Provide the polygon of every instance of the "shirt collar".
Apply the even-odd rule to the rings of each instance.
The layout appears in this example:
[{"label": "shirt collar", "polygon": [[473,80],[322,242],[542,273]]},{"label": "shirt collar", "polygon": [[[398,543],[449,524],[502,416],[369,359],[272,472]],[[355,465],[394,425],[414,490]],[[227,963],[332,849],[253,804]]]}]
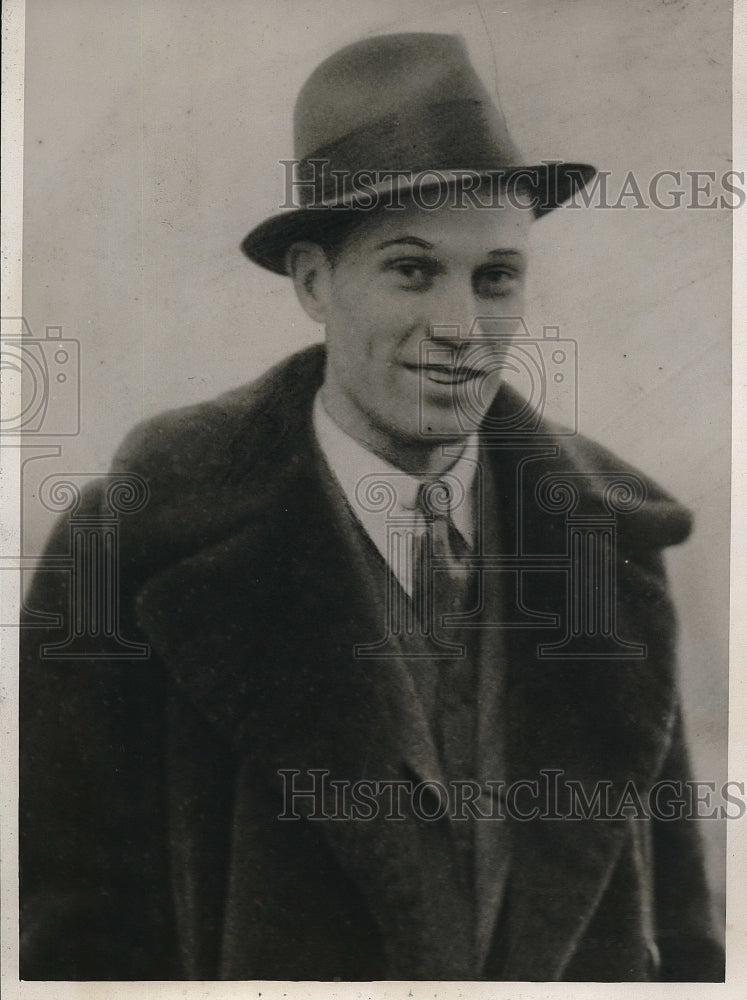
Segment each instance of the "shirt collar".
[{"label": "shirt collar", "polygon": [[[361,485],[379,479],[395,485],[395,505],[398,510],[415,510],[422,480],[403,471],[369,450],[348,434],[331,418],[323,406],[320,391],[315,398],[313,412],[313,426],[321,451],[354,511],[370,534],[372,518],[366,504],[361,501]],[[475,537],[474,518],[471,488],[475,478],[478,437],[476,433],[470,436],[462,454],[448,471],[449,477],[455,477],[464,489],[465,500],[454,508],[452,515],[454,525],[470,546],[474,545]]]}]

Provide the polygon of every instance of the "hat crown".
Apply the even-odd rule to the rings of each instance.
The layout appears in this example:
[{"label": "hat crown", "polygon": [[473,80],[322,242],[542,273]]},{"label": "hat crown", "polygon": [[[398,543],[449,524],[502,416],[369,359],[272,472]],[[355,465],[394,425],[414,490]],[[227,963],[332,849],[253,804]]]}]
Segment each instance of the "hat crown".
[{"label": "hat crown", "polygon": [[322,225],[331,222],[336,210],[365,211],[378,208],[378,192],[418,190],[421,185],[449,185],[470,174],[506,185],[520,181],[532,194],[531,207],[536,217],[547,213],[568,198],[596,172],[591,165],[553,161],[529,167],[513,143],[502,114],[470,62],[462,37],[450,34],[410,33],[370,37],[336,52],[317,67],[300,90],[294,113],[295,178],[292,183],[294,208],[255,227],[242,241],[243,252],[258,264],[280,274],[287,273],[286,251],[295,241],[318,238]]},{"label": "hat crown", "polygon": [[[492,163],[496,166],[495,153],[500,150],[503,163],[521,163],[522,159],[510,137],[504,119],[471,64],[463,39],[457,35],[421,33],[408,33],[373,37],[353,44],[333,54],[314,70],[300,91],[294,114],[294,142],[296,159],[309,159],[355,133],[361,134],[391,121],[395,125],[417,121],[439,107],[449,105],[460,108],[462,146],[471,131],[481,133],[481,145],[489,145],[492,150]],[[410,163],[359,163],[362,169],[412,167]],[[453,166],[465,166],[462,156],[457,147]],[[422,168],[444,166],[436,162],[417,164]]]}]

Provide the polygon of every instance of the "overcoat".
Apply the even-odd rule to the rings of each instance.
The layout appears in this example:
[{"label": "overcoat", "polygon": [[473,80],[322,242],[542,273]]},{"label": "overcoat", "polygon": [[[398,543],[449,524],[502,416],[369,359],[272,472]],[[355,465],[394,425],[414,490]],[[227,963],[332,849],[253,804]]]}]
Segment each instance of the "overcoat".
[{"label": "overcoat", "polygon": [[[114,472],[139,476],[149,490],[147,505],[118,519],[119,634],[147,646],[148,656],[98,659],[85,635],[60,659],[39,652],[70,635],[71,592],[82,585],[83,568],[69,569],[70,524],[101,513],[106,485],[98,481],[86,491],[72,517],[61,520],[28,598],[29,626],[22,630],[21,711],[21,977],[28,979],[447,979],[459,968],[451,946],[460,914],[433,876],[451,862],[437,824],[374,818],[369,822],[315,821],[303,807],[299,821],[281,822],[283,770],[327,769],[335,779],[402,779],[418,722],[402,663],[382,659],[373,670],[351,656],[369,611],[314,468],[311,406],[326,364],[322,347],[290,357],[254,384],[198,406],[169,413],[132,431],[115,459]],[[653,483],[642,478],[646,502],[618,516],[613,547],[617,636],[643,651],[638,656],[605,657],[580,647],[572,658],[546,658],[539,648],[563,640],[568,596],[568,511],[538,499],[547,475],[563,472],[576,485],[578,517],[603,517],[609,474],[632,473],[629,467],[595,444],[540,424],[534,452],[520,444],[490,450],[501,503],[502,536],[507,553],[549,558],[551,566],[524,574],[508,617],[529,610],[519,627],[506,628],[505,780],[513,782],[554,770],[591,793],[602,782],[618,798],[631,788],[642,803],[656,782],[689,778],[675,678],[675,626],[660,550],[686,538],[690,515]],[[723,980],[723,954],[712,937],[706,883],[695,823],[687,818],[642,817],[635,806],[611,818],[506,818],[511,844],[511,873],[480,969],[459,969],[459,977],[499,980]],[[502,388],[492,416],[516,401]],[[550,811],[562,813],[559,791]]]}]

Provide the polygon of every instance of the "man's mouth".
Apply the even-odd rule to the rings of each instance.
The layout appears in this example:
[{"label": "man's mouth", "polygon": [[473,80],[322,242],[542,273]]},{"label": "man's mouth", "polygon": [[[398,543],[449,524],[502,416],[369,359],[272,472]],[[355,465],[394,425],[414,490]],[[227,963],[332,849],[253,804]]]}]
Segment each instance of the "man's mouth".
[{"label": "man's mouth", "polygon": [[424,375],[429,381],[441,384],[454,385],[466,383],[484,377],[485,373],[480,369],[464,365],[453,366],[440,364],[427,364],[412,366],[405,366]]}]

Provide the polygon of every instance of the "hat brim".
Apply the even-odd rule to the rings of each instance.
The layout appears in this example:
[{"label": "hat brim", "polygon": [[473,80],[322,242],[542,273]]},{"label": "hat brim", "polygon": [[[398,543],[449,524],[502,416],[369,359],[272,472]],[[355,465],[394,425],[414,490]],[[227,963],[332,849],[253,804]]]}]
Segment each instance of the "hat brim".
[{"label": "hat brim", "polygon": [[[327,220],[344,212],[371,210],[357,205],[353,199],[316,205],[311,208],[299,208],[268,218],[250,231],[241,244],[241,250],[252,261],[262,267],[280,275],[288,275],[286,263],[287,251],[294,243],[313,239]],[[579,163],[551,163],[490,171],[478,170],[473,173],[486,177],[495,176],[506,183],[519,177],[533,201],[527,207],[537,217],[541,217],[564,203],[587,184],[597,172],[595,166]],[[457,183],[445,179],[444,184]],[[437,186],[435,182],[422,186]]]}]

